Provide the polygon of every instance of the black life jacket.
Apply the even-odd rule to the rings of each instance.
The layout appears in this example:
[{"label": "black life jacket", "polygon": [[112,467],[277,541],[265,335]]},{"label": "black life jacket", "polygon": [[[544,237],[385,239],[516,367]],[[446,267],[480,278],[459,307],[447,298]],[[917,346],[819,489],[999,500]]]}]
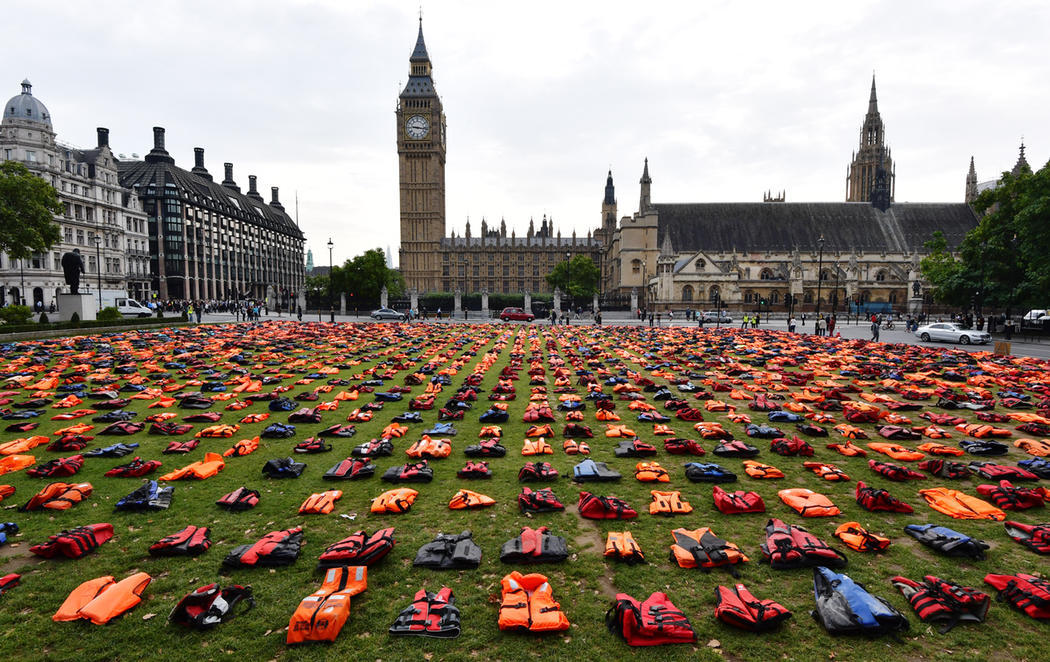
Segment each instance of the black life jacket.
[{"label": "black life jacket", "polygon": [[547,527],[543,526],[535,529],[526,526],[522,528],[521,533],[516,537],[504,543],[501,549],[500,560],[505,563],[530,563],[560,562],[566,560],[569,556],[566,540],[562,537],[550,534]]},{"label": "black life jacket", "polygon": [[1005,521],[1004,525],[1007,533],[1013,540],[1040,554],[1050,554],[1050,524],[1028,525],[1013,521]]},{"label": "black life jacket", "polygon": [[169,615],[170,622],[200,630],[209,629],[232,618],[235,606],[243,600],[248,605],[241,613],[249,611],[255,604],[250,586],[232,585],[224,589],[213,583],[197,589],[180,600]]},{"label": "black life jacket", "polygon": [[772,440],[770,445],[771,451],[783,456],[813,456],[814,450],[810,444],[796,436],[789,438],[777,438]]},{"label": "black life jacket", "polygon": [[885,600],[871,594],[860,584],[855,582],[847,575],[836,573],[825,567],[817,566],[814,570],[814,589],[816,605],[813,616],[831,634],[861,634],[874,635],[890,633],[908,629],[909,625],[906,617],[894,608]]},{"label": "black life jacket", "polygon": [[407,463],[404,465],[391,467],[380,477],[384,481],[397,484],[404,483],[427,483],[432,481],[434,476],[433,471],[428,465],[428,461],[424,459],[416,463]]},{"label": "black life jacket", "polygon": [[139,447],[139,443],[124,444],[126,443],[119,443],[107,447],[95,449],[84,453],[84,458],[95,458],[99,457],[114,458],[122,457],[132,453]]},{"label": "black life jacket", "polygon": [[262,474],[272,479],[293,478],[298,478],[306,468],[307,464],[295,462],[291,457],[285,458],[278,458],[267,461],[262,468]]},{"label": "black life jacket", "polygon": [[130,463],[115,467],[104,474],[110,477],[139,477],[153,473],[161,466],[161,462],[156,460],[144,461],[139,457],[135,457]]},{"label": "black life jacket", "polygon": [[225,495],[215,502],[216,504],[230,511],[241,511],[253,508],[258,504],[260,496],[260,492],[244,487],[240,487]]},{"label": "black life jacket", "polygon": [[913,509],[910,505],[894,497],[886,490],[867,486],[863,481],[858,481],[855,492],[857,504],[869,511],[883,511],[905,513],[912,513]]},{"label": "black life jacket", "polygon": [[290,424],[273,423],[265,428],[260,435],[261,437],[268,438],[288,438],[294,436],[296,432],[295,426]]},{"label": "black life jacket", "polygon": [[1000,456],[1008,453],[1009,447],[1002,443],[992,440],[976,440],[966,439],[959,442],[959,446],[964,450],[972,455],[985,456]]},{"label": "black life jacket", "polygon": [[115,505],[115,509],[136,511],[149,510],[163,510],[170,507],[175,486],[160,487],[158,481],[147,480],[139,487],[118,501]]},{"label": "black life jacket", "polygon": [[765,512],[765,503],[760,495],[752,491],[742,491],[728,492],[715,484],[712,494],[715,506],[722,514],[730,514],[759,513]]},{"label": "black life jacket", "polygon": [[638,513],[625,501],[616,497],[598,496],[582,490],[579,495],[578,511],[582,517],[589,519],[628,519],[637,517]]},{"label": "black life jacket", "polygon": [[651,444],[639,440],[639,438],[622,440],[614,450],[615,457],[643,457],[657,455],[657,448]]},{"label": "black life jacket", "polygon": [[420,590],[415,594],[412,604],[402,611],[388,631],[392,635],[424,636],[442,638],[456,638],[461,632],[460,611],[454,604],[452,588],[443,587],[436,593]]},{"label": "black life jacket", "polygon": [[331,437],[348,438],[353,437],[356,433],[356,429],[354,425],[347,425],[335,424],[317,433],[317,436],[322,437]]},{"label": "black life jacket", "polygon": [[924,544],[943,554],[954,557],[963,557],[978,560],[985,560],[985,551],[990,548],[987,543],[945,527],[932,524],[920,525],[912,525],[905,526],[905,532]]},{"label": "black life jacket", "polygon": [[394,526],[377,531],[369,536],[366,531],[360,530],[326,548],[319,558],[318,568],[326,568],[347,565],[357,565],[372,566],[387,555],[397,542],[394,536]]},{"label": "black life jacket", "polygon": [[563,432],[563,436],[567,438],[593,438],[593,433],[589,427],[585,425],[577,423],[569,423],[564,426]]},{"label": "black life jacket", "polygon": [[245,567],[271,567],[288,565],[294,562],[299,556],[303,539],[302,527],[295,527],[287,530],[271,532],[256,542],[251,544],[240,545],[232,550],[223,561],[223,566],[228,568]]},{"label": "black life jacket", "polygon": [[931,575],[926,575],[922,584],[901,576],[894,576],[890,581],[904,596],[923,622],[943,622],[940,633],[945,634],[960,622],[983,622],[991,601],[990,596],[973,588],[962,586]]},{"label": "black life jacket", "polygon": [[764,632],[775,628],[792,616],[791,611],[772,600],[758,600],[741,583],[732,588],[718,586],[715,590],[717,601],[714,615],[723,623],[753,632]]},{"label": "black life jacket", "polygon": [[997,600],[1007,602],[1014,607],[1023,611],[1032,618],[1043,620],[1050,620],[1050,582],[1025,573],[1018,573],[1014,575],[1005,575],[989,574],[985,576],[984,581],[999,590]]},{"label": "black life jacket", "polygon": [[379,457],[392,455],[394,450],[392,442],[386,438],[375,439],[357,446],[352,449],[351,454],[357,457]]},{"label": "black life jacket", "polygon": [[925,479],[926,476],[910,469],[906,467],[890,463],[882,462],[873,459],[868,461],[870,469],[891,480],[898,481],[903,481],[911,479]]},{"label": "black life jacket", "polygon": [[[784,432],[775,427],[751,423],[745,427],[745,433],[748,437],[771,438],[784,437]],[[738,455],[732,455],[735,457],[753,457],[753,455],[748,456]],[[755,455],[757,455],[757,449],[755,449]]]},{"label": "black life jacket", "polygon": [[474,542],[471,531],[467,530],[459,534],[447,534],[439,533],[434,540],[420,547],[412,565],[434,569],[471,569],[476,568],[480,565],[482,554],[480,547]]},{"label": "black life jacket", "polygon": [[135,434],[145,429],[145,424],[140,422],[123,421],[110,424],[98,432],[99,435],[120,435],[125,436]]},{"label": "black life jacket", "polygon": [[465,479],[486,479],[492,477],[492,472],[487,463],[489,462],[468,460],[465,466],[461,469],[457,471],[457,477]]},{"label": "black life jacket", "polygon": [[933,458],[919,462],[918,466],[921,470],[926,471],[935,476],[948,479],[959,479],[968,477],[970,475],[965,464],[952,461]]},{"label": "black life jacket", "polygon": [[544,488],[534,491],[527,487],[523,487],[521,492],[518,497],[519,509],[524,513],[537,513],[546,512],[563,511],[564,507],[550,488]]},{"label": "black life jacket", "polygon": [[796,427],[800,432],[808,436],[817,437],[827,437],[828,433],[826,429],[818,425],[810,423],[799,423]]},{"label": "black life jacket", "polygon": [[468,457],[504,457],[506,454],[506,449],[500,442],[499,438],[487,438],[482,440],[478,444],[467,446],[464,450],[464,454]]},{"label": "black life jacket", "polygon": [[719,443],[712,451],[713,453],[722,457],[747,458],[752,458],[758,455],[759,451],[756,447],[737,440],[729,440]]},{"label": "black life jacket", "polygon": [[768,521],[766,527],[767,539],[761,546],[762,551],[771,568],[780,569],[821,566],[833,568],[846,567],[848,557],[832,548],[800,526],[788,525],[779,519],[773,518]]},{"label": "black life jacket", "polygon": [[684,464],[686,477],[692,482],[719,483],[735,482],[737,479],[736,475],[727,469],[715,463],[700,463],[693,462]]},{"label": "black life jacket", "polygon": [[333,446],[325,442],[321,438],[315,437],[303,441],[297,444],[293,447],[293,452],[304,454],[314,454],[333,451]]},{"label": "black life jacket", "polygon": [[552,480],[558,478],[559,472],[548,462],[526,462],[519,472],[518,477],[519,482],[530,482]]},{"label": "black life jacket", "polygon": [[199,527],[189,524],[187,527],[176,533],[163,538],[149,547],[149,554],[155,556],[196,556],[206,551],[212,545],[209,536],[210,529],[206,527]]},{"label": "black life jacket", "polygon": [[31,553],[44,558],[52,558],[60,554],[68,558],[75,559],[80,558],[109,540],[113,535],[113,525],[108,523],[97,523],[62,531],[57,534],[49,536],[48,541],[30,547]]},{"label": "black life jacket", "polygon": [[627,594],[622,593],[616,594],[616,601],[606,614],[606,624],[609,630],[620,635],[630,646],[649,646],[679,643],[690,643],[696,641],[696,635],[686,615],[673,604],[665,593],[655,591],[642,603]]},{"label": "black life jacket", "polygon": [[370,461],[369,457],[359,458],[350,457],[343,460],[332,467],[323,475],[323,479],[328,480],[354,480],[368,478],[374,475],[376,467]]}]

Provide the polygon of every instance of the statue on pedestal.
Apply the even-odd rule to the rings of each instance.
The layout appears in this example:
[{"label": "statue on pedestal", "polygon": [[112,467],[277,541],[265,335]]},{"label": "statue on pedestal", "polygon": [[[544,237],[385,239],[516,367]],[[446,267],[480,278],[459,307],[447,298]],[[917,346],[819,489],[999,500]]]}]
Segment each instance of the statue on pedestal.
[{"label": "statue on pedestal", "polygon": [[79,290],[80,274],[86,270],[79,249],[73,249],[73,252],[66,252],[61,259],[61,265],[63,269],[65,283],[70,286],[70,292],[73,294],[79,294]]}]

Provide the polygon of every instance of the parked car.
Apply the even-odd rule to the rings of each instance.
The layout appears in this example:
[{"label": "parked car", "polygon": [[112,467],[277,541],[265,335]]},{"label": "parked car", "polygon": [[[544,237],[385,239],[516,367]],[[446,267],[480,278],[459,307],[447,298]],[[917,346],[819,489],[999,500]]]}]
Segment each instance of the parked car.
[{"label": "parked car", "polygon": [[964,344],[985,344],[991,341],[990,333],[969,329],[965,329],[954,323],[933,323],[918,327],[915,333],[923,342],[940,341]]},{"label": "parked car", "polygon": [[405,321],[406,315],[389,308],[381,308],[376,310],[372,311],[371,316],[374,320],[392,319],[401,321]]},{"label": "parked car", "polygon": [[724,311],[705,311],[701,313],[703,321],[706,323],[724,323],[722,324],[732,323],[732,317],[727,313],[729,312],[722,310]]},{"label": "parked car", "polygon": [[504,322],[513,320],[530,322],[534,320],[535,316],[533,313],[526,311],[522,308],[514,307],[505,307],[498,317]]}]

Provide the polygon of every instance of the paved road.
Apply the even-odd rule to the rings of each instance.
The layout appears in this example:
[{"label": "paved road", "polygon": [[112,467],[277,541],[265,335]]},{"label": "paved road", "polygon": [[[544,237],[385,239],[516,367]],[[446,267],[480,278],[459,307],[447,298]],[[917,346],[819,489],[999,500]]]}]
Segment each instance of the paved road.
[{"label": "paved road", "polygon": [[[970,346],[935,343],[923,343],[915,336],[899,328],[892,330],[881,330],[880,335],[880,342],[914,344],[932,347],[953,347],[973,352],[978,351],[991,351],[991,345],[981,346]],[[1041,358],[1050,360],[1050,343],[1027,342],[1023,338],[1019,341],[1016,337],[1011,344],[1011,350],[1014,355]],[[870,340],[870,325],[865,323],[857,324],[839,324],[835,329],[843,338]],[[626,325],[639,326],[644,323],[628,313],[605,313],[603,323],[609,325]],[[205,314],[202,321],[210,323],[234,322],[233,314]],[[373,322],[366,316],[338,315],[334,318],[339,322]],[[478,313],[468,314],[468,318],[452,320],[444,317],[439,323],[477,322],[481,319]],[[761,328],[769,328],[786,330],[786,322],[782,320],[773,320],[763,323]],[[695,323],[688,323],[683,320],[676,320],[671,324],[676,327],[695,327]],[[273,312],[263,318],[269,320],[288,319],[287,315],[279,316]],[[317,322],[319,317],[315,314],[303,316],[303,322]],[[572,320],[571,323],[590,325],[594,322],[585,316],[583,320]],[[796,327],[801,332],[812,331],[812,321],[805,327]],[[321,321],[329,321],[329,315],[321,315]],[[705,324],[705,329],[718,328],[709,324]],[[739,322],[727,326],[738,329]],[[668,326],[668,322],[665,318],[661,326]],[[549,322],[538,322],[546,326]],[[495,323],[502,324],[497,320],[491,320]],[[428,322],[438,322],[431,318]],[[509,324],[522,324],[517,321]]]}]

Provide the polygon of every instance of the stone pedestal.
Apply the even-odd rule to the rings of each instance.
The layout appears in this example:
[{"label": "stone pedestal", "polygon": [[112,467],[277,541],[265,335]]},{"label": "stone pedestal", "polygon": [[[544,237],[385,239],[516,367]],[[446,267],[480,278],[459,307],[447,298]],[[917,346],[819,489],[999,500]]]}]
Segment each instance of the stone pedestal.
[{"label": "stone pedestal", "polygon": [[386,287],[387,286],[383,286],[380,293],[380,299],[381,307],[385,308],[388,307],[388,291]]},{"label": "stone pedestal", "polygon": [[920,296],[920,298],[911,297],[908,302],[908,313],[913,315],[917,315],[921,313],[923,308],[923,300]]},{"label": "stone pedestal", "polygon": [[98,302],[98,298],[97,294],[69,294],[61,293],[57,295],[57,301],[59,316],[59,321],[69,321],[75,312],[81,321],[92,321],[97,319]]},{"label": "stone pedestal", "polygon": [[636,289],[632,288],[630,296],[630,305],[632,314],[636,314],[639,309],[638,300],[638,294]]},{"label": "stone pedestal", "polygon": [[457,289],[454,293],[454,314],[459,315],[462,310],[462,295],[461,291]]},{"label": "stone pedestal", "polygon": [[599,298],[597,293],[594,293],[592,300],[592,313],[599,311]]},{"label": "stone pedestal", "polygon": [[346,298],[346,293],[340,293],[340,315],[345,317],[346,313],[346,309],[347,305]]},{"label": "stone pedestal", "polygon": [[482,316],[484,319],[488,319],[490,315],[489,307],[488,292],[482,292],[481,299]]},{"label": "stone pedestal", "polygon": [[418,315],[419,306],[418,299],[418,292],[413,288],[410,292],[410,306],[414,314]]},{"label": "stone pedestal", "polygon": [[553,295],[553,309],[561,313],[561,292],[559,288],[555,288]]},{"label": "stone pedestal", "polygon": [[532,301],[531,292],[527,291],[524,294],[524,310],[528,312],[532,312]]}]

